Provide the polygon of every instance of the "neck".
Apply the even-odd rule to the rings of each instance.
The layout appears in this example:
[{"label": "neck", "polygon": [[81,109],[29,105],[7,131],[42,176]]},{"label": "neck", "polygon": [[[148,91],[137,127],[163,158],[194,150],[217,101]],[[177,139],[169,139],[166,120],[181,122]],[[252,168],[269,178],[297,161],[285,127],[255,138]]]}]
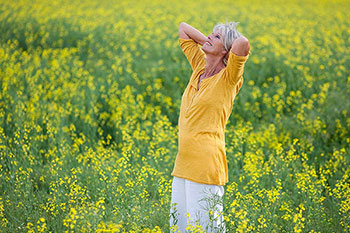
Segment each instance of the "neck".
[{"label": "neck", "polygon": [[206,59],[205,72],[204,70],[203,76],[205,77],[209,77],[219,72],[224,68],[225,68],[225,66],[223,62],[222,58],[218,58],[217,56],[211,56],[207,54]]}]

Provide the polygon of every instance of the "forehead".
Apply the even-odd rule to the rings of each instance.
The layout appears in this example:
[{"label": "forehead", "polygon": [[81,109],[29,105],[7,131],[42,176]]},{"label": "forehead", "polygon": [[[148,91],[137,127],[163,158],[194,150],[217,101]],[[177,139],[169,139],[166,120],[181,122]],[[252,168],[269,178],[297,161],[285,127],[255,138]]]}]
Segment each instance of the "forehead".
[{"label": "forehead", "polygon": [[213,30],[212,32],[213,34],[217,34],[222,35],[222,34],[221,30]]},{"label": "forehead", "polygon": [[220,30],[220,28],[214,28],[212,32],[214,34],[218,34],[222,36],[223,36],[223,30]]}]

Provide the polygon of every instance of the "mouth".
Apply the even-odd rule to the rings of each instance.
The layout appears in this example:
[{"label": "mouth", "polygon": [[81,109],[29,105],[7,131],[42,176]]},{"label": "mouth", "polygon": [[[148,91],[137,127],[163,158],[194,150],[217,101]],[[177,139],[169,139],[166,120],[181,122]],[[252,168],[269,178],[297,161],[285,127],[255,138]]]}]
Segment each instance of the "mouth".
[{"label": "mouth", "polygon": [[210,46],[212,46],[212,44],[208,41],[205,42]]}]

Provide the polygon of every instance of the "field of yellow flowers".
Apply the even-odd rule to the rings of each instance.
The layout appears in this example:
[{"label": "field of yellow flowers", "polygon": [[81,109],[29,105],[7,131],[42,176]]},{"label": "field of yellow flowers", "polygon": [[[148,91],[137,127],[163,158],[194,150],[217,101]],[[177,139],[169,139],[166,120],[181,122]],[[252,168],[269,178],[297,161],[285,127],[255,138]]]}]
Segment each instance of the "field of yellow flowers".
[{"label": "field of yellow flowers", "polygon": [[345,0],[251,1],[219,1],[102,0],[10,1],[0,0],[0,232],[168,232],[172,171],[177,151],[177,125],[181,96],[189,80],[191,69],[178,44],[178,24],[185,21],[208,35],[216,23],[227,20],[240,22],[238,30],[250,40],[251,54],[245,66],[244,84],[235,101],[232,113],[226,128],[226,152],[229,170],[229,183],[225,186],[224,211],[227,232],[350,232],[350,2]]}]

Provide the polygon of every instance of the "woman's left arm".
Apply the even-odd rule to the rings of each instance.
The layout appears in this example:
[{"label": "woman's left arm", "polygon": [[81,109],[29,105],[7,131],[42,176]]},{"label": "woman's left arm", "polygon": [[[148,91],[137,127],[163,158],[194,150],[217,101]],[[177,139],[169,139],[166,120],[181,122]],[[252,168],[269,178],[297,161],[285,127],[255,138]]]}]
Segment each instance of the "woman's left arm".
[{"label": "woman's left arm", "polygon": [[247,56],[249,52],[250,48],[248,39],[246,37],[242,36],[238,38],[233,42],[231,49],[232,52],[238,56]]},{"label": "woman's left arm", "polygon": [[230,50],[227,54],[227,64],[226,68],[224,72],[224,77],[227,81],[233,85],[235,85],[238,83],[242,76],[244,71],[244,65],[248,57],[250,49],[249,43],[247,38],[241,36],[234,41],[232,46]]}]

